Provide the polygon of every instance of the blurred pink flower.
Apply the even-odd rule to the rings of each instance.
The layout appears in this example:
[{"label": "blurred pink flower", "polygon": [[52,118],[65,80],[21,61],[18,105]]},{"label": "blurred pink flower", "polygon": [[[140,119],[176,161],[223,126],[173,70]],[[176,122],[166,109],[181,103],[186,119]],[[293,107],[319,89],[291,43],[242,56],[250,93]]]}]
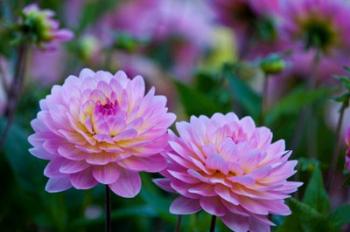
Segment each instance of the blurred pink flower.
[{"label": "blurred pink flower", "polygon": [[36,43],[43,48],[48,49],[56,48],[55,47],[58,43],[68,41],[73,38],[73,33],[66,29],[59,29],[59,22],[53,19],[55,13],[50,10],[43,10],[39,8],[36,4],[32,4],[27,6],[23,9],[23,13],[22,20],[23,27],[26,27],[25,32],[33,33]]},{"label": "blurred pink flower", "polygon": [[296,76],[303,79],[314,78],[318,81],[327,82],[332,82],[334,75],[339,75],[344,73],[343,67],[348,64],[348,58],[340,54],[332,56],[322,56],[319,61],[315,61],[316,51],[312,50],[304,51],[296,48],[289,58],[287,59],[290,64],[289,68],[286,71],[283,75],[287,77],[294,77]]},{"label": "blurred pink flower", "polygon": [[284,1],[280,12],[280,16],[282,20],[281,28],[283,33],[280,33],[293,43],[297,43],[302,47],[307,49],[310,48],[317,49],[321,52],[328,55],[333,55],[338,52],[349,52],[350,46],[350,42],[348,39],[350,36],[350,22],[348,19],[350,12],[350,6],[349,2],[342,0],[301,0],[297,1]]},{"label": "blurred pink flower", "polygon": [[216,19],[219,23],[232,29],[237,40],[239,49],[240,56],[243,58],[256,58],[256,56],[264,56],[272,52],[275,52],[281,49],[282,43],[279,38],[275,17],[280,9],[280,0],[274,0],[212,0],[214,1],[209,1],[212,5],[215,12]]},{"label": "blurred pink flower", "polygon": [[41,110],[31,124],[35,133],[29,137],[29,142],[34,146],[29,151],[35,156],[41,159],[50,160],[43,173],[50,178],[45,188],[49,192],[60,192],[72,187],[79,189],[89,189],[100,183],[108,185],[115,194],[124,197],[133,197],[139,193],[141,186],[140,172],[158,172],[166,168],[166,161],[159,153],[164,151],[168,140],[167,129],[175,121],[175,114],[167,113],[166,98],[162,96],[154,96],[154,87],[145,95],[145,84],[142,76],[137,76],[132,80],[128,79],[125,73],[121,71],[117,72],[114,76],[110,73],[102,71],[94,72],[88,69],[83,69],[79,77],[69,76],[62,86],[54,86],[50,95],[40,102]]},{"label": "blurred pink flower", "polygon": [[294,174],[297,161],[287,161],[292,152],[285,150],[285,144],[283,140],[272,143],[272,133],[267,127],[256,127],[252,119],[248,116],[239,120],[233,112],[223,115],[218,113],[209,118],[205,116],[191,117],[190,123],[180,122],[175,125],[180,136],[170,133],[169,144],[172,150],[163,154],[169,159],[168,168],[160,173],[166,178],[154,180],[157,185],[167,191],[179,193],[181,195],[174,200],[170,208],[172,214],[191,214],[203,210],[212,215],[218,216],[231,229],[238,232],[245,231],[269,231],[269,227],[274,224],[268,220],[268,214],[289,215],[290,211],[284,200],[290,196],[303,183],[288,181],[286,179]]},{"label": "blurred pink flower", "polygon": [[345,135],[345,142],[347,146],[347,148],[345,160],[345,166],[350,172],[350,128],[348,128]]},{"label": "blurred pink flower", "polygon": [[268,15],[272,15],[278,12],[280,5],[280,0],[258,0],[260,1],[252,0],[213,0],[211,2],[215,10],[216,18],[223,24],[230,27],[238,27],[238,28],[242,26],[247,27],[252,26],[248,24],[250,24],[259,17],[267,16]]},{"label": "blurred pink flower", "polygon": [[32,51],[30,59],[28,59],[30,69],[28,70],[30,79],[34,81],[42,86],[49,86],[59,81],[63,74],[65,69],[65,62],[61,61],[67,59],[67,53],[62,46],[58,46],[54,50],[48,51],[46,50],[36,49]]},{"label": "blurred pink flower", "polygon": [[146,47],[142,52],[153,58],[161,52],[166,56],[161,58],[162,65],[167,69],[174,73],[181,78],[185,79],[189,77],[191,72],[198,62],[205,49],[212,45],[212,26],[211,24],[212,14],[210,10],[203,2],[197,1],[185,1],[169,0],[165,1],[151,0],[133,0],[124,2],[118,6],[118,8],[102,20],[103,36],[104,40],[109,40],[113,39],[116,32],[122,32],[127,33],[142,41],[146,41]]}]

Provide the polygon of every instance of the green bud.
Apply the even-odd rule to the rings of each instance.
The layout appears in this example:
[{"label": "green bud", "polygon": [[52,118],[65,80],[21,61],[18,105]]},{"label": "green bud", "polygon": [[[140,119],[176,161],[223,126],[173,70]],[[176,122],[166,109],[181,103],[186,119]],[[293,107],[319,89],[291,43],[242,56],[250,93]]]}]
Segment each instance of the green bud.
[{"label": "green bud", "polygon": [[281,72],[285,69],[286,65],[285,61],[278,55],[270,55],[262,60],[260,63],[260,67],[265,74],[277,74]]}]

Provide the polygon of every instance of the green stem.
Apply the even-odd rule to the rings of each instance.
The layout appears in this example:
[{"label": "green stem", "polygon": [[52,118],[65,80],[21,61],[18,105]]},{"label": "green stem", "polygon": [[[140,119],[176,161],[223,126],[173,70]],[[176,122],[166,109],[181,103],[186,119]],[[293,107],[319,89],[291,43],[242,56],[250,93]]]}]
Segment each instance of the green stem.
[{"label": "green stem", "polygon": [[109,185],[105,185],[105,230],[106,232],[110,232],[112,231],[111,226],[111,209],[110,194],[110,190],[108,186]]},{"label": "green stem", "polygon": [[260,117],[260,121],[262,125],[265,123],[265,118],[267,110],[268,100],[269,82],[269,78],[266,74],[264,77],[263,89],[262,96],[261,114]]},{"label": "green stem", "polygon": [[[308,152],[308,157],[315,157],[317,153],[317,144],[316,140],[312,141],[316,136],[317,123],[313,116],[314,105],[313,107],[312,103],[310,106],[305,106],[300,113],[299,116],[294,134],[292,140],[292,144],[291,146],[292,150],[296,150],[301,140],[305,130],[307,123],[309,126],[306,135],[308,147],[307,146]],[[312,68],[313,74],[308,80],[307,85],[307,89],[312,90],[318,87],[318,77],[317,73],[321,58],[321,53],[317,50],[313,60]]]},{"label": "green stem", "polygon": [[333,179],[335,175],[335,172],[336,170],[339,157],[339,154],[342,142],[341,137],[342,126],[343,124],[345,111],[349,104],[349,102],[343,102],[339,114],[339,118],[337,123],[336,134],[336,138],[335,145],[330,166],[328,177],[328,184],[331,190],[334,182]]},{"label": "green stem", "polygon": [[181,226],[182,216],[180,215],[177,216],[176,227],[175,232],[180,232],[181,230]]},{"label": "green stem", "polygon": [[7,104],[5,110],[5,117],[7,118],[7,122],[5,126],[5,128],[2,132],[0,139],[0,147],[3,145],[6,140],[7,135],[9,131],[14,120],[15,113],[17,105],[22,88],[24,80],[25,75],[26,63],[28,51],[28,46],[23,43],[19,46],[18,53],[18,55],[15,70],[16,70],[8,93],[7,96]]},{"label": "green stem", "polygon": [[211,220],[210,231],[211,232],[215,232],[216,218],[216,217],[217,216],[213,215]]}]

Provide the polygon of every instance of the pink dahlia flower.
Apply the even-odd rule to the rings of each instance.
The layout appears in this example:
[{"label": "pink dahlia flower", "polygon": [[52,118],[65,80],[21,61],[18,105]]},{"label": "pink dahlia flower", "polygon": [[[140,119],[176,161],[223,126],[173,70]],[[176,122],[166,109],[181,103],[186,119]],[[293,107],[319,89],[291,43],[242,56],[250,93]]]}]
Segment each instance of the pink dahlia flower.
[{"label": "pink dahlia flower", "polygon": [[164,151],[168,140],[167,128],[175,121],[175,115],[167,112],[165,96],[155,96],[154,87],[145,96],[145,83],[140,75],[131,80],[121,70],[114,75],[103,71],[94,72],[88,69],[83,69],[79,76],[69,76],[62,86],[54,86],[50,95],[40,102],[41,110],[31,124],[35,133],[29,137],[29,141],[34,147],[29,150],[34,156],[50,161],[43,172],[49,179],[45,189],[49,192],[59,192],[73,187],[77,189],[89,189],[99,183],[108,185],[115,194],[124,197],[134,197],[140,191],[141,183],[139,172],[158,172],[166,168],[166,161],[159,153]]},{"label": "pink dahlia flower", "polygon": [[35,42],[42,47],[46,49],[50,49],[54,48],[57,43],[68,41],[73,38],[73,33],[66,29],[59,29],[59,22],[53,19],[55,13],[50,10],[43,10],[39,8],[36,4],[32,4],[27,6],[23,9],[22,23],[23,31],[26,33],[31,33],[31,38],[34,38]]},{"label": "pink dahlia flower", "polygon": [[175,125],[180,136],[170,133],[169,144],[172,150],[163,154],[169,159],[168,168],[160,173],[166,178],[154,180],[156,184],[167,191],[179,193],[181,195],[174,200],[170,207],[170,212],[174,214],[191,214],[203,210],[210,214],[218,216],[231,229],[238,232],[247,231],[269,231],[271,223],[268,218],[268,214],[289,215],[290,211],[284,200],[297,190],[301,183],[288,181],[286,179],[294,174],[297,161],[287,161],[292,152],[285,150],[285,144],[283,140],[272,143],[272,133],[267,127],[256,127],[252,119],[248,116],[239,120],[233,112],[223,115],[218,113],[209,118],[205,116],[191,117],[190,123],[180,122]]}]

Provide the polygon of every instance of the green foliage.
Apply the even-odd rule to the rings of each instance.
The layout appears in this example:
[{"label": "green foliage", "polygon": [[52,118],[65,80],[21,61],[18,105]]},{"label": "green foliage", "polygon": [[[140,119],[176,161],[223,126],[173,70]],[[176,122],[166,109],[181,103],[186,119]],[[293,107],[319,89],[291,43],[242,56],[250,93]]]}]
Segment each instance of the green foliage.
[{"label": "green foliage", "polygon": [[341,227],[345,225],[349,225],[350,223],[350,205],[348,204],[344,204],[346,205],[342,205],[337,208],[330,214],[330,219],[328,219],[332,222],[335,229],[340,230]]},{"label": "green foliage", "polygon": [[329,212],[330,208],[328,195],[324,187],[322,174],[320,169],[317,165],[312,173],[311,177],[305,191],[304,195],[303,202],[308,205],[322,214],[326,214]]},{"label": "green foliage", "polygon": [[102,2],[98,0],[95,0],[91,1],[87,1],[82,12],[80,20],[80,24],[78,28],[77,29],[78,35],[82,32],[90,25],[97,22],[100,18],[104,16],[108,11],[114,8],[119,1],[117,0],[106,0]]},{"label": "green foliage", "polygon": [[290,115],[296,115],[305,107],[323,99],[325,99],[330,95],[330,89],[320,88],[312,90],[307,90],[304,88],[297,88],[289,94],[280,100],[271,108],[267,114],[266,118],[267,124],[272,124],[279,118],[283,116]]},{"label": "green foliage", "polygon": [[180,82],[175,82],[177,90],[178,93],[181,101],[188,116],[189,115],[196,115],[196,116],[204,114],[209,116],[217,112],[225,112],[226,108],[218,103],[217,99],[212,98],[196,89],[193,88]]},{"label": "green foliage", "polygon": [[238,68],[240,67],[236,66],[232,67],[227,65],[223,69],[223,73],[224,77],[228,80],[229,89],[231,94],[232,94],[234,101],[238,102],[246,111],[248,114],[257,119],[259,115],[261,110],[261,97],[253,91],[251,87],[241,79],[238,75]]}]

